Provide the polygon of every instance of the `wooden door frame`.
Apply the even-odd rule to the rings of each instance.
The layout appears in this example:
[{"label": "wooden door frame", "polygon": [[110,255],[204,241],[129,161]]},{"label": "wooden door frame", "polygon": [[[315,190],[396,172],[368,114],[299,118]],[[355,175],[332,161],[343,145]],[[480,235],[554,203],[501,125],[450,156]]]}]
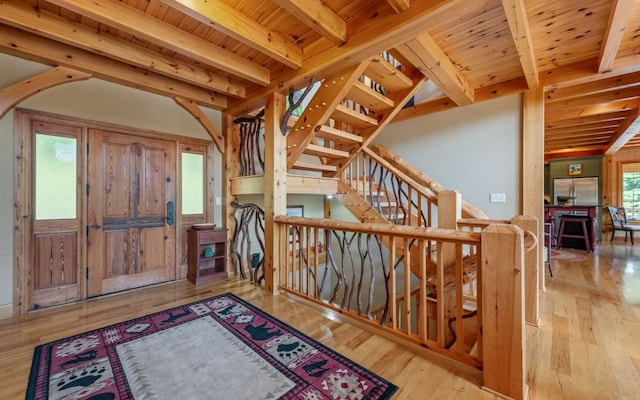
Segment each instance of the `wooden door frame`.
[{"label": "wooden door frame", "polygon": [[[34,247],[32,242],[34,210],[32,206],[33,202],[32,156],[33,152],[31,144],[32,122],[37,121],[83,128],[80,139],[82,149],[86,149],[89,128],[111,131],[148,138],[174,141],[176,146],[176,157],[181,158],[182,150],[190,147],[206,149],[205,158],[205,188],[206,198],[204,220],[213,221],[213,205],[214,193],[213,189],[214,145],[212,141],[107,123],[20,108],[16,108],[14,114],[14,154],[15,158],[14,181],[14,192],[13,301],[13,315],[24,315],[33,309],[33,281]],[[182,242],[178,237],[184,229],[182,219],[180,198],[181,182],[181,169],[180,162],[176,162],[176,235],[175,246],[176,280],[186,279],[186,266],[180,264],[180,255],[182,250]],[[80,217],[82,230],[86,230],[87,206],[86,190],[81,190],[81,212]],[[86,188],[88,171],[87,157],[82,157],[80,188]],[[82,264],[87,266],[86,252],[87,244],[86,235],[83,234],[81,253]],[[86,300],[86,275],[81,273],[82,279],[82,300]]]}]

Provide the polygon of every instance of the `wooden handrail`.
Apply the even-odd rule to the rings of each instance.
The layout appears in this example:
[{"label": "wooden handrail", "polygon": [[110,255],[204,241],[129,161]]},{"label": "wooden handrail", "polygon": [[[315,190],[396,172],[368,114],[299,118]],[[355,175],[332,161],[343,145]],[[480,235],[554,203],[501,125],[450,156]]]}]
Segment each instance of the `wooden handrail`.
[{"label": "wooden handrail", "polygon": [[314,227],[335,230],[340,230],[352,232],[363,233],[382,234],[391,235],[403,238],[433,240],[453,243],[477,245],[480,243],[480,233],[428,227],[419,227],[378,223],[359,223],[342,221],[311,218],[305,218],[280,215],[274,217],[274,221],[285,224],[303,226],[312,228]]},{"label": "wooden handrail", "polygon": [[[408,177],[426,187],[436,195],[442,191],[447,190],[446,188],[432,178],[418,170],[399,156],[395,154],[388,149],[378,144],[372,144],[369,149],[374,153],[378,155],[396,167],[396,169],[402,171],[403,175]],[[469,218],[483,219],[487,219],[488,217],[484,212],[463,200],[462,207],[462,215]]]}]

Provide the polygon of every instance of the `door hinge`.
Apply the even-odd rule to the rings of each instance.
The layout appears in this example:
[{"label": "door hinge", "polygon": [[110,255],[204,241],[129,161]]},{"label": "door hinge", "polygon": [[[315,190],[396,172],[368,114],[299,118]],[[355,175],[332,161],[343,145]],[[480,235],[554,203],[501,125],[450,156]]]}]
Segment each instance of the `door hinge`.
[{"label": "door hinge", "polygon": [[86,235],[88,238],[89,234],[89,227],[87,224],[86,229]]},{"label": "door hinge", "polygon": [[88,155],[89,153],[89,142],[87,142],[86,147],[86,151]]},{"label": "door hinge", "polygon": [[87,184],[86,187],[86,195],[88,196],[90,192],[90,184]]},{"label": "door hinge", "polygon": [[86,267],[86,278],[88,281],[89,277],[89,267]]}]

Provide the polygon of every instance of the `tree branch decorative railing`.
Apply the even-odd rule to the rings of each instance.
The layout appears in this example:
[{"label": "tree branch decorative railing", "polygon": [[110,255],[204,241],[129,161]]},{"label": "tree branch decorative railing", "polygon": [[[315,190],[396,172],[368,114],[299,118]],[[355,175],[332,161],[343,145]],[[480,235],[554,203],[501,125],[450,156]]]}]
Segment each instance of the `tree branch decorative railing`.
[{"label": "tree branch decorative railing", "polygon": [[239,125],[240,142],[239,153],[239,176],[250,176],[264,173],[264,138],[262,132],[262,119],[265,113],[264,109],[252,117],[239,117],[232,122]]},{"label": "tree branch decorative railing", "polygon": [[[276,221],[280,227],[282,243],[280,265],[280,289],[294,293],[393,332],[398,335],[478,368],[482,363],[481,355],[472,353],[475,342],[480,341],[478,319],[468,324],[463,322],[470,312],[476,312],[478,298],[467,293],[465,286],[468,282],[464,265],[468,260],[463,253],[463,248],[472,248],[475,255],[479,256],[479,233],[375,224],[364,224],[278,216]],[[419,249],[419,273],[414,273],[404,265],[411,257],[411,242]],[[429,273],[426,262],[429,256],[436,260],[437,272],[443,279],[438,279]],[[447,250],[442,250],[445,243],[455,248],[450,266],[443,255]],[[398,296],[414,300],[409,307],[397,303]],[[427,242],[434,242],[434,254],[427,254]],[[453,318],[454,327],[449,330],[448,323]],[[385,241],[392,244],[388,247],[384,246]],[[444,309],[455,310],[448,314]],[[454,271],[447,276],[444,271]]]},{"label": "tree branch decorative railing", "polygon": [[[418,345],[483,371],[484,385],[491,391],[522,400],[526,389],[524,323],[524,232],[515,225],[497,224],[489,225],[481,232],[475,232],[373,223],[355,223],[307,218],[276,216],[274,221],[278,229],[280,247],[275,257],[279,266],[279,290],[290,293]],[[465,291],[465,249],[472,249],[478,268],[475,295]],[[419,252],[419,270],[416,274],[406,267],[413,253],[409,248],[410,241],[416,241]],[[427,258],[436,259],[436,273],[435,286],[427,270]],[[427,242],[433,243],[433,254],[427,254]],[[452,266],[453,274],[447,277],[443,272]],[[391,243],[389,247],[382,246],[383,241]]]},{"label": "tree branch decorative railing", "polygon": [[341,180],[367,200],[371,207],[391,223],[401,225],[408,225],[421,227],[432,226],[432,213],[437,203],[437,196],[432,192],[398,171],[387,162],[376,154],[365,148],[353,160],[343,171]]},{"label": "tree branch decorative railing", "polygon": [[[259,284],[264,280],[265,271],[264,266],[264,256],[265,252],[264,237],[265,228],[264,211],[254,203],[241,204],[235,201],[230,204],[235,208],[231,216],[236,224],[230,242],[230,252],[233,268],[233,272],[236,277],[239,274],[242,279],[248,278],[246,272],[250,271],[250,277],[252,282]],[[253,265],[249,260],[253,260],[253,254],[259,254],[257,265]],[[253,244],[255,239],[259,247],[259,251]]]}]

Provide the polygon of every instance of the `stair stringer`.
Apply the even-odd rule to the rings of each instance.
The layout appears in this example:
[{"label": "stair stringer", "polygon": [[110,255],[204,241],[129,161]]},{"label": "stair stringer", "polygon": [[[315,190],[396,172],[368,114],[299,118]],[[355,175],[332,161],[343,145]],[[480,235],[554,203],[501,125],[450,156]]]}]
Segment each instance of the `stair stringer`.
[{"label": "stair stringer", "polygon": [[377,135],[381,133],[383,129],[387,126],[404,106],[428,80],[421,72],[415,71],[411,77],[413,84],[411,88],[393,93],[389,93],[388,97],[394,101],[394,107],[390,109],[376,113],[375,116],[378,121],[377,126],[370,128],[360,130],[359,135],[363,138],[363,142],[358,144],[352,145],[347,148],[340,147],[339,149],[351,153],[350,158],[342,159],[329,160],[329,164],[337,166],[337,171],[333,176],[338,177],[346,167],[351,163],[358,153],[368,146]]},{"label": "stair stringer", "polygon": [[318,90],[314,95],[300,117],[298,118],[290,132],[287,136],[287,171],[291,170],[309,144],[313,142],[317,133],[321,127],[329,118],[351,88],[363,73],[370,61],[368,60],[339,73],[322,81]]}]

